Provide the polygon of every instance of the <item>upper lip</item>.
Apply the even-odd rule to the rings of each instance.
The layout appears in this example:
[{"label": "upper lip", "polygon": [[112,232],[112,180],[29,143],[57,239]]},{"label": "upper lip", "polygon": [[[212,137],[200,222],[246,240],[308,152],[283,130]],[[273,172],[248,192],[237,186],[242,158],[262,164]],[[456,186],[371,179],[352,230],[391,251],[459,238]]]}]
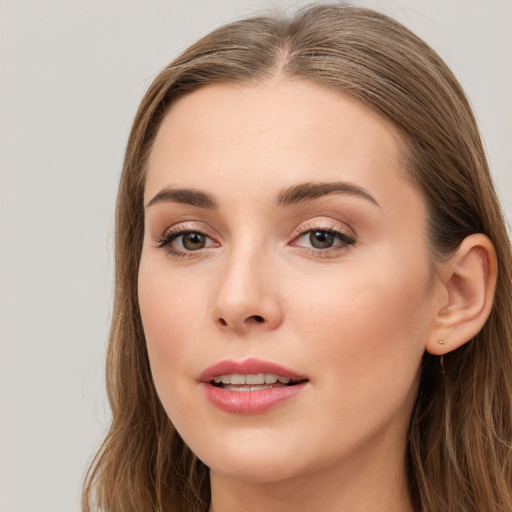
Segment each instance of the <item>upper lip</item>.
[{"label": "upper lip", "polygon": [[219,362],[209,367],[202,372],[199,377],[199,382],[211,382],[216,376],[238,374],[246,375],[266,373],[269,374],[275,374],[279,376],[286,377],[293,381],[298,381],[307,380],[306,376],[277,364],[255,358],[250,358],[243,361],[225,360]]}]

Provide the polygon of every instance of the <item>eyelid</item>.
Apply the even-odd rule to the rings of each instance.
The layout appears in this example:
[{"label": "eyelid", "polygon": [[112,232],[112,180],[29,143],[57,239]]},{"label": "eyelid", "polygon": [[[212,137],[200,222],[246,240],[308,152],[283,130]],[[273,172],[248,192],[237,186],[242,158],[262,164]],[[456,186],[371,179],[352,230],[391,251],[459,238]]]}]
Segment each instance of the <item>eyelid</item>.
[{"label": "eyelid", "polygon": [[[339,256],[341,252],[347,251],[352,246],[356,243],[356,235],[352,230],[331,219],[319,219],[317,220],[309,220],[306,224],[302,224],[294,230],[290,244],[294,247],[298,248],[307,254],[313,256],[326,258]],[[324,248],[307,247],[299,244],[298,242],[301,238],[314,231],[322,231],[330,233],[338,238],[338,243],[330,247]]]},{"label": "eyelid", "polygon": [[196,232],[201,233],[212,238],[217,238],[217,235],[213,233],[211,229],[201,222],[191,221],[185,221],[183,222],[179,222],[171,226],[165,228],[159,236],[159,238],[163,238],[173,234],[177,234],[189,232]]},{"label": "eyelid", "polygon": [[322,230],[332,232],[338,232],[351,239],[356,239],[356,235],[354,231],[344,224],[340,222],[330,218],[321,217],[316,219],[311,219],[301,224],[292,232],[291,237],[293,239],[310,231],[317,230]]}]

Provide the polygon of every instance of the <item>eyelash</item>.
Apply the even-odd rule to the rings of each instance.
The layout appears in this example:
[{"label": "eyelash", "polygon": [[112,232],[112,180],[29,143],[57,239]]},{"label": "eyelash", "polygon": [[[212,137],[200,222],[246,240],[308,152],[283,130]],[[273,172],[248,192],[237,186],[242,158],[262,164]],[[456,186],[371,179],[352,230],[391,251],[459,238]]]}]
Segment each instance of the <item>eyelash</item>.
[{"label": "eyelash", "polygon": [[312,233],[319,232],[325,235],[331,235],[339,242],[335,245],[325,248],[303,247],[302,248],[306,254],[321,257],[332,257],[337,255],[341,251],[346,251],[348,248],[356,243],[356,239],[340,229],[329,226],[328,228],[320,225],[311,225],[307,226],[303,226],[292,239],[291,245],[298,246],[295,242],[308,235],[311,236]]},{"label": "eyelash", "polygon": [[[346,250],[357,242],[355,238],[340,230],[332,227],[310,226],[306,226],[294,234],[292,241],[289,245],[300,247],[294,242],[316,231],[328,236],[332,236],[339,241],[337,245],[324,248],[301,247],[307,254],[322,257],[328,257],[340,251]],[[174,257],[183,258],[189,258],[198,257],[202,249],[206,249],[210,247],[203,247],[196,249],[182,250],[172,247],[172,242],[188,234],[196,234],[210,240],[214,240],[205,233],[199,229],[190,228],[186,226],[180,226],[167,232],[155,242],[157,248],[164,249]]]},{"label": "eyelash", "polygon": [[211,240],[211,238],[207,234],[200,230],[185,226],[179,226],[168,231],[160,238],[156,242],[156,247],[159,248],[164,249],[170,254],[175,257],[190,258],[199,256],[199,253],[202,248],[194,250],[179,250],[172,247],[172,242],[188,234],[197,234]]}]

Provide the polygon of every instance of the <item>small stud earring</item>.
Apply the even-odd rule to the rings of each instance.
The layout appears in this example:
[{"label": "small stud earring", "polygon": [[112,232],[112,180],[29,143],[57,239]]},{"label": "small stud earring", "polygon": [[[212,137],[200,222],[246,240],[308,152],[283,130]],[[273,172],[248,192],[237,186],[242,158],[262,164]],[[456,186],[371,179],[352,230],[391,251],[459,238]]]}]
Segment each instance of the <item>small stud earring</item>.
[{"label": "small stud earring", "polygon": [[440,338],[436,341],[441,345],[446,345],[447,341],[447,340],[444,339],[446,338]]}]

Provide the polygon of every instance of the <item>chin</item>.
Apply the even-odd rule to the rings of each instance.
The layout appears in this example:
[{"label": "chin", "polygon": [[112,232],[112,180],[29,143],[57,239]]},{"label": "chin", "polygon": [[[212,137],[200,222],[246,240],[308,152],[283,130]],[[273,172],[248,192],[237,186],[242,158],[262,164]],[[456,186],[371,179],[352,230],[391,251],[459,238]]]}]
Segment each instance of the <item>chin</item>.
[{"label": "chin", "polygon": [[276,461],[276,457],[268,457],[264,460],[232,460],[214,461],[219,463],[208,466],[213,474],[221,474],[230,478],[237,480],[255,484],[268,484],[275,483],[287,480],[297,476],[302,473],[295,465],[291,466],[289,458],[282,458]]},{"label": "chin", "polygon": [[209,438],[216,441],[201,446],[189,445],[196,455],[209,467],[212,472],[225,475],[234,479],[255,483],[271,483],[288,479],[301,472],[299,466],[303,465],[297,455],[301,452],[301,443],[284,443],[278,439],[256,433],[243,435],[237,434]]}]

